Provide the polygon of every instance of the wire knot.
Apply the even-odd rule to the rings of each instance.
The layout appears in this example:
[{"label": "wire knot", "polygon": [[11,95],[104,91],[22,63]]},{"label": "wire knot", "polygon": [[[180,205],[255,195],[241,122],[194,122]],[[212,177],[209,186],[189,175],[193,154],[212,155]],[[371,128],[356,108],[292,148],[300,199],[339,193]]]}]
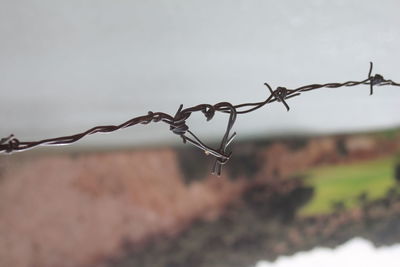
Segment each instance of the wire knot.
[{"label": "wire knot", "polygon": [[385,80],[383,76],[379,74],[375,74],[374,76],[370,77],[370,81],[372,85],[378,85],[384,82]]},{"label": "wire knot", "polygon": [[175,122],[175,121],[171,124],[170,125],[170,129],[173,133],[181,136],[185,134],[189,128],[186,123],[185,121],[181,121]]},{"label": "wire knot", "polygon": [[20,141],[17,138],[16,139],[12,133],[10,136],[0,139],[0,151],[5,151],[6,153],[10,153],[19,148]]},{"label": "wire knot", "polygon": [[189,128],[186,123],[186,119],[187,117],[182,116],[182,112],[183,105],[180,105],[180,106],[174,117],[174,119],[170,124],[170,129],[173,133],[178,135],[182,138],[184,143],[186,143],[186,139],[185,135]]},{"label": "wire knot", "polygon": [[287,95],[288,91],[287,88],[283,87],[277,87],[277,88],[273,93],[275,96],[278,102],[282,102],[288,112],[290,109],[289,105],[286,103],[285,99]]},{"label": "wire knot", "polygon": [[265,86],[267,86],[272,96],[273,95],[275,97],[276,101],[281,102],[282,102],[285,107],[289,112],[290,108],[286,102],[285,100],[288,94],[288,89],[284,87],[277,87],[277,89],[276,90],[272,90],[268,83],[264,83]]},{"label": "wire knot", "polygon": [[284,102],[285,97],[286,99],[287,93],[287,88],[283,87],[277,87],[277,88],[274,92],[275,97],[276,97],[278,102]]},{"label": "wire knot", "polygon": [[378,86],[384,82],[386,81],[383,76],[379,74],[375,74],[374,76],[371,76],[373,67],[373,63],[371,61],[370,63],[370,67],[368,75],[368,78],[370,82],[370,95],[374,94],[373,93],[373,86],[378,85]]},{"label": "wire knot", "polygon": [[369,77],[370,81],[370,95],[374,94],[373,93],[373,86],[378,85],[379,85],[384,82],[385,82],[385,80],[383,76],[379,74],[375,74],[375,75],[371,77],[371,76]]}]

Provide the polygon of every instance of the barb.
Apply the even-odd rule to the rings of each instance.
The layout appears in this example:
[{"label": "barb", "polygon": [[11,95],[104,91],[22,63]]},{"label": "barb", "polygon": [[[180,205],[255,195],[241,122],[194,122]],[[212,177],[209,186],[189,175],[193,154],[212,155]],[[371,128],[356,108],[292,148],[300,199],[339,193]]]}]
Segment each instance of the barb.
[{"label": "barb", "polygon": [[[236,105],[226,102],[221,102],[213,105],[209,104],[202,104],[184,109],[181,104],[174,116],[161,112],[153,112],[149,111],[147,115],[136,117],[118,125],[97,126],[81,133],[67,136],[46,139],[38,141],[27,141],[21,142],[11,134],[10,136],[0,139],[0,152],[9,153],[27,150],[39,146],[44,146],[67,145],[76,142],[86,136],[98,133],[109,133],[139,124],[148,124],[152,122],[162,122],[168,124],[173,133],[181,137],[183,143],[189,143],[198,148],[204,151],[206,155],[211,155],[215,157],[212,173],[219,176],[221,173],[222,165],[226,164],[230,158],[232,152],[228,152],[228,147],[236,135],[236,133],[230,134],[236,120],[238,114],[243,114],[252,112],[268,104],[275,102],[281,102],[288,112],[290,108],[286,100],[300,95],[301,93],[323,88],[330,88],[349,87],[361,85],[369,85],[370,89],[370,96],[374,91],[374,86],[400,86],[400,84],[391,80],[385,79],[382,75],[378,74],[372,76],[373,64],[371,61],[367,79],[359,81],[349,81],[341,83],[310,84],[293,89],[289,89],[279,86],[274,91],[268,83],[263,83],[269,90],[270,94],[264,101],[252,103],[245,103]],[[187,121],[191,114],[196,112],[201,112],[205,116],[207,121],[212,120],[216,112],[227,113],[229,114],[226,131],[217,150],[204,144],[189,128]]]}]

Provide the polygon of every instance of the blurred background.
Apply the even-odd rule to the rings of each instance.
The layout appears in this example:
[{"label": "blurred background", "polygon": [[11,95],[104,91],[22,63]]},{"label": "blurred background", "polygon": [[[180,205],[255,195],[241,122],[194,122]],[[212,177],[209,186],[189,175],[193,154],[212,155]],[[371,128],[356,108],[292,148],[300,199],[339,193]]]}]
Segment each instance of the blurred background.
[{"label": "blurred background", "polygon": [[[368,85],[349,88],[316,90],[289,100],[290,113],[279,102],[238,117],[234,130],[239,134],[232,146],[233,155],[220,178],[210,175],[212,159],[188,145],[183,146],[164,124],[141,125],[109,134],[88,137],[71,146],[39,148],[26,152],[0,156],[0,266],[258,266],[342,266],[393,264],[400,253],[400,167],[399,163],[400,143],[399,90],[395,87],[376,87],[374,95],[370,97]],[[22,141],[69,135],[100,125],[118,124],[136,116],[145,115],[150,110],[174,114],[181,103],[186,107],[202,103],[230,102],[234,104],[262,101],[270,94],[262,83],[290,88],[315,83],[357,81],[367,78],[369,62],[374,61],[374,72],[396,81],[400,81],[399,64],[400,22],[398,1],[293,1],[63,1],[0,1],[0,138],[12,133]],[[221,114],[209,123],[200,116],[193,116],[188,123],[191,129],[209,144],[216,144],[224,133],[226,118]]]}]

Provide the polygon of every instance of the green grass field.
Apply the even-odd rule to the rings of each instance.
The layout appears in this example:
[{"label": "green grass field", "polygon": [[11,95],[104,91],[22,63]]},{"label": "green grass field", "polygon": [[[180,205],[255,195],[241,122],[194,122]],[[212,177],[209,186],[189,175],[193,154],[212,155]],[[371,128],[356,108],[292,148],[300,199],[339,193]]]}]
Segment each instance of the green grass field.
[{"label": "green grass field", "polygon": [[377,199],[385,195],[388,189],[395,184],[394,173],[394,167],[395,157],[381,159],[348,165],[327,166],[313,169],[305,173],[307,178],[306,183],[314,188],[315,191],[313,199],[300,210],[300,215],[304,216],[328,213],[333,212],[333,203],[342,200],[346,208],[351,208],[358,205],[357,197],[364,192],[367,193],[369,200]]}]

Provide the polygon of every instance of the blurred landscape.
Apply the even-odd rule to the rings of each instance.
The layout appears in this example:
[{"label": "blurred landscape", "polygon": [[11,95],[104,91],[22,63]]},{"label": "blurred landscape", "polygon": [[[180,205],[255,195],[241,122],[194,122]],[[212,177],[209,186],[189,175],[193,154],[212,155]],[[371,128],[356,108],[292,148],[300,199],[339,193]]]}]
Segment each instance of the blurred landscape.
[{"label": "blurred landscape", "polygon": [[136,266],[251,266],[262,260],[275,261],[280,255],[292,255],[297,252],[310,250],[315,247],[336,247],[355,237],[361,237],[371,241],[376,247],[400,243],[400,129],[393,129],[379,132],[309,137],[287,137],[244,141],[233,144],[233,157],[224,167],[222,177],[210,175],[212,159],[192,147],[164,147],[118,151],[63,152],[40,150],[0,157],[0,266],[104,266],[111,267]]}]

